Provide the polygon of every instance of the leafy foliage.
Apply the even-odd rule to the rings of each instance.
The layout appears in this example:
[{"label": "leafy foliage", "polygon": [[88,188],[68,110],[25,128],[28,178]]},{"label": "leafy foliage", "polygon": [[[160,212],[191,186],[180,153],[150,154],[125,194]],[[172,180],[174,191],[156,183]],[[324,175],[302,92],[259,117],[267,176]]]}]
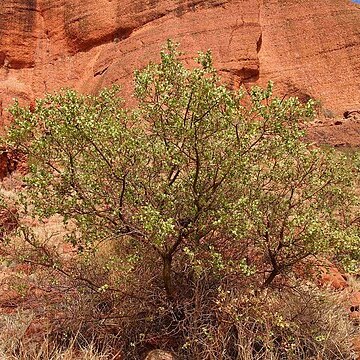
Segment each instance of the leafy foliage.
[{"label": "leafy foliage", "polygon": [[[357,246],[359,239],[355,221],[357,197],[354,192],[355,172],[349,169],[349,160],[329,149],[320,149],[304,141],[303,123],[314,115],[312,101],[302,106],[296,98],[280,99],[272,96],[272,83],[265,90],[255,86],[250,92],[229,90],[221,82],[213,66],[210,52],[198,54],[198,67],[189,71],[181,63],[176,45],[169,41],[167,49],[161,52],[161,61],[135,73],[135,95],[138,105],[133,109],[126,109],[118,95],[118,87],[104,90],[97,96],[81,95],[69,90],[38,100],[34,111],[17,105],[10,109],[15,121],[8,135],[8,145],[27,154],[30,166],[22,201],[27,212],[42,219],[57,214],[63,215],[64,222],[74,221],[77,227],[67,238],[82,255],[94,254],[105,240],[115,241],[121,254],[118,287],[129,281],[142,282],[137,277],[151,261],[162,262],[162,270],[156,274],[162,278],[168,298],[177,297],[177,285],[173,278],[174,265],[179,273],[191,268],[195,278],[205,272],[220,277],[233,276],[251,280],[256,289],[269,286],[279,274],[291,274],[292,268],[311,256],[339,256],[351,265],[358,259]],[[97,284],[99,288],[107,288],[107,284]]]}]

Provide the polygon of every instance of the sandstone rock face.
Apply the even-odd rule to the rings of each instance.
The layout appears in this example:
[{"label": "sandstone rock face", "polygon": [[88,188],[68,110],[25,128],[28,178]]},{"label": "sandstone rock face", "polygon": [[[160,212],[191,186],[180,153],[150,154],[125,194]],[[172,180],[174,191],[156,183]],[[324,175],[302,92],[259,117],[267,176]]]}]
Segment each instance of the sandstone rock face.
[{"label": "sandstone rock face", "polygon": [[348,109],[359,108],[360,100],[360,7],[347,0],[303,0],[163,0],[2,0],[0,11],[0,117],[3,123],[6,119],[4,110],[14,97],[25,103],[48,92],[64,87],[72,87],[85,92],[93,92],[114,82],[123,84],[125,96],[130,93],[133,70],[143,66],[151,60],[157,60],[160,49],[168,37],[180,42],[186,54],[185,60],[190,64],[197,50],[212,49],[216,66],[224,78],[233,86],[258,82],[263,84],[270,79],[275,81],[280,93],[296,95],[305,100],[310,96],[320,100],[323,107],[337,113],[342,113]]},{"label": "sandstone rock face", "polygon": [[260,54],[261,74],[264,79],[271,78],[289,92],[305,99],[311,96],[321,101],[323,108],[337,111],[360,106],[360,82],[359,78],[360,64],[359,60],[360,50],[360,7],[348,1],[340,0],[325,1],[269,0],[262,3],[260,20],[263,31],[263,45]]}]

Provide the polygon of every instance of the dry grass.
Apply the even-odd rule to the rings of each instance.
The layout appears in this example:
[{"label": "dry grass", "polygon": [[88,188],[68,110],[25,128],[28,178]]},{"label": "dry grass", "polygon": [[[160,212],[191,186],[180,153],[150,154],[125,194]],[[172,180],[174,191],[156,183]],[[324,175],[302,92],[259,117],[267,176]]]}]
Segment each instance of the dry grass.
[{"label": "dry grass", "polygon": [[[182,360],[352,360],[351,340],[356,330],[348,319],[348,309],[344,306],[352,292],[360,290],[359,282],[350,278],[350,287],[339,294],[302,284],[293,284],[291,288],[282,290],[270,289],[257,295],[249,291],[248,285],[236,280],[221,288],[226,279],[215,279],[210,274],[194,282],[191,295],[186,293],[188,281],[194,281],[190,274],[179,273],[179,286],[184,288],[176,304],[169,303],[161,294],[161,283],[156,281],[157,263],[149,263],[145,273],[136,276],[143,281],[128,291],[136,294],[137,298],[110,291],[96,291],[80,281],[69,278],[50,268],[46,269],[33,265],[23,270],[20,258],[6,256],[0,270],[0,360],[96,360],[127,359],[142,360],[148,351],[155,348],[170,350]],[[100,246],[99,251],[83,269],[76,254],[69,244],[64,244],[63,237],[69,230],[64,227],[60,217],[55,216],[45,222],[22,218],[34,231],[41,244],[52,250],[69,271],[77,270],[80,276],[86,275],[93,283],[106,283],[115,288],[126,283],[126,271],[121,260],[122,251],[112,243]],[[15,178],[9,178],[4,183],[1,191],[12,205],[22,182]],[[10,289],[19,295],[14,301],[13,307],[2,309],[1,299]],[[18,255],[27,250],[19,236],[14,243],[17,247],[9,249]],[[112,270],[107,270],[110,258]]]},{"label": "dry grass", "polygon": [[119,358],[115,355],[111,354],[105,349],[99,351],[93,343],[86,343],[82,346],[78,346],[78,341],[77,336],[73,338],[66,348],[58,347],[44,334],[41,338],[33,338],[26,335],[28,327],[30,327],[35,315],[32,311],[19,311],[12,314],[4,314],[0,316],[0,326],[2,330],[0,337],[0,359],[3,360],[90,360],[114,360]]}]

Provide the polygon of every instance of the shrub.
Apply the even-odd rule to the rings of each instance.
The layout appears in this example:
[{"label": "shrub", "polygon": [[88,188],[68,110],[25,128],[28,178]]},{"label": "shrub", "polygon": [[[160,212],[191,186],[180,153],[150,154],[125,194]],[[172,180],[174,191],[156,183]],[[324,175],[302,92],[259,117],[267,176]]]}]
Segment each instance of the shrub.
[{"label": "shrub", "polygon": [[[41,220],[57,214],[62,216],[64,224],[72,224],[63,239],[74,246],[78,253],[71,263],[64,261],[48,239],[41,239],[27,226],[21,225],[17,231],[27,245],[22,250],[22,260],[54,269],[70,277],[82,292],[86,288],[98,294],[114,293],[118,300],[108,300],[122,315],[125,308],[134,320],[140,313],[149,318],[162,319],[155,328],[160,332],[183,320],[185,303],[195,307],[197,287],[204,286],[211,310],[223,291],[249,291],[256,297],[275,284],[280,288],[287,287],[295,275],[294,268],[306,262],[309,257],[318,256],[341,260],[349,267],[356,265],[359,258],[357,243],[359,239],[355,214],[357,198],[355,192],[356,172],[345,155],[304,142],[303,123],[313,116],[312,101],[302,105],[296,98],[280,99],[273,97],[271,82],[265,90],[255,86],[251,91],[230,91],[222,84],[213,66],[211,52],[201,53],[197,59],[199,66],[189,71],[181,63],[176,44],[169,41],[167,49],[161,52],[161,61],[135,73],[135,108],[126,109],[117,94],[118,88],[105,89],[97,95],[81,95],[69,90],[38,100],[34,109],[22,108],[16,103],[11,110],[14,120],[7,139],[7,146],[27,154],[30,172],[25,178],[26,186],[20,197],[21,207],[26,214]],[[162,305],[170,306],[168,316],[161,317]],[[141,338],[138,325],[128,331]]]}]

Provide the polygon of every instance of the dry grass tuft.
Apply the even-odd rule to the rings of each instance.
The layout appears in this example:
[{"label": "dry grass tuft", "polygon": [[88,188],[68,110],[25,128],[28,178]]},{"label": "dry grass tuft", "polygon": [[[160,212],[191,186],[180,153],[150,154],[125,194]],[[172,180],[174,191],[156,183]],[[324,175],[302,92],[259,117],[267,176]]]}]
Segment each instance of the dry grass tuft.
[{"label": "dry grass tuft", "polygon": [[0,326],[2,330],[0,337],[0,359],[3,360],[90,360],[114,360],[119,358],[115,355],[111,354],[105,349],[100,350],[92,343],[85,343],[80,347],[77,336],[73,338],[66,348],[59,347],[51,341],[48,335],[44,333],[41,339],[35,337],[27,336],[27,331],[31,325],[35,315],[32,311],[19,311],[12,314],[4,314],[0,316]]}]

